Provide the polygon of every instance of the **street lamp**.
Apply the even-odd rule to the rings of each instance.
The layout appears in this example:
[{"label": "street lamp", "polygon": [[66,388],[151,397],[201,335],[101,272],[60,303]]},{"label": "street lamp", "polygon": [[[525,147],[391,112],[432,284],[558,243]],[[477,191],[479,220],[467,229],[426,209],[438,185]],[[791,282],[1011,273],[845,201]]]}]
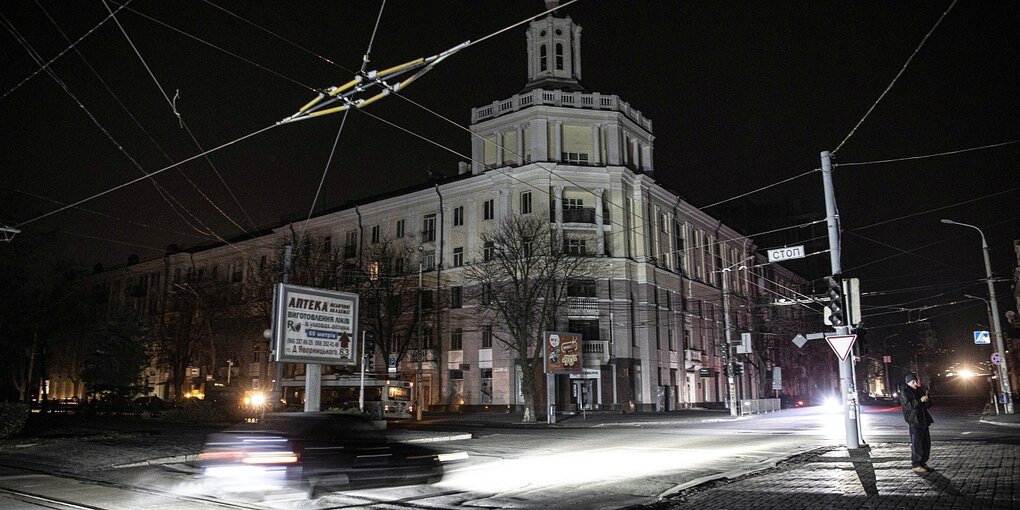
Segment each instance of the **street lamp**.
[{"label": "street lamp", "polygon": [[971,299],[974,299],[982,301],[986,304],[986,309],[988,316],[989,324],[991,324],[992,312],[991,305],[990,301],[984,298],[968,294],[964,294],[964,297]]},{"label": "street lamp", "polygon": [[423,247],[418,245],[419,259],[418,283],[417,298],[417,316],[418,320],[417,331],[417,368],[415,386],[416,403],[415,407],[416,411],[416,421],[421,421],[422,417],[423,393],[421,383],[422,385],[423,332],[422,301],[422,294],[423,286],[422,282],[423,266]]},{"label": "street lamp", "polygon": [[979,227],[946,219],[939,220],[945,224],[957,225],[972,228],[978,231],[981,237],[982,246],[989,297],[990,310],[992,318],[996,348],[1000,355],[999,372],[1001,389],[1005,397],[1005,414],[1013,414],[1012,399],[1006,352],[1000,323],[989,255],[989,249],[983,232]]}]

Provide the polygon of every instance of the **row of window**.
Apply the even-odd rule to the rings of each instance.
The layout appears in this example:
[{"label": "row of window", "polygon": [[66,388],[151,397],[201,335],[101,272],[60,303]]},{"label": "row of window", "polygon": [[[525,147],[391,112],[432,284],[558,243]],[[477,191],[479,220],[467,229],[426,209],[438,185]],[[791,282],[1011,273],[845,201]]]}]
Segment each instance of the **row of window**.
[{"label": "row of window", "polygon": [[[456,351],[463,350],[463,344],[464,332],[462,328],[455,328],[450,335],[450,351]],[[480,349],[491,349],[492,347],[493,330],[491,325],[485,325],[481,327]]]}]

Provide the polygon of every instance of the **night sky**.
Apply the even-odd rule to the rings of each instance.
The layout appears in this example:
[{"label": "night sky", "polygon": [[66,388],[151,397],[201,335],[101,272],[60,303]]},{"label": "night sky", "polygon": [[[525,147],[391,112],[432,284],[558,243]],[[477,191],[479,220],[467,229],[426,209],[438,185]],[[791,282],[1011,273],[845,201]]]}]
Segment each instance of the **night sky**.
[{"label": "night sky", "polygon": [[[824,219],[821,173],[816,172],[743,198],[714,204],[819,168],[819,152],[836,150],[835,189],[843,223],[843,273],[861,278],[870,333],[876,340],[898,331],[898,324],[931,317],[945,343],[978,360],[991,352],[970,345],[970,331],[988,322],[984,304],[962,294],[987,295],[979,235],[972,229],[941,224],[940,217],[978,225],[989,239],[994,273],[1009,280],[1016,264],[1011,241],[1020,238],[1018,35],[1020,7],[1014,2],[664,2],[581,0],[560,10],[582,26],[583,85],[590,91],[618,95],[654,122],[656,180],[685,199],[754,238],[760,248],[804,243],[810,253],[828,248],[823,226],[759,236],[765,229]],[[57,241],[85,265],[121,266],[132,253],[144,260],[161,256],[170,242],[183,247],[208,244],[307,216],[335,140],[338,144],[315,211],[453,175],[470,152],[469,110],[518,93],[526,83],[524,27],[514,28],[460,51],[406,90],[408,100],[393,96],[348,116],[341,132],[341,115],[281,126],[231,144],[297,111],[318,89],[347,82],[360,67],[379,13],[379,1],[307,2],[131,1],[109,21],[107,10],[123,7],[113,1],[38,1],[2,5],[0,104],[3,184],[0,223],[23,230],[14,243],[55,231]],[[385,4],[367,69],[382,69],[482,38],[543,11],[542,1],[415,2],[392,0]],[[43,219],[37,217],[109,189],[226,143],[227,147],[158,175],[140,182]],[[828,255],[789,265],[814,281],[827,274]],[[1009,282],[998,285],[1001,310],[1014,308]],[[994,145],[1002,146],[882,164],[852,164],[930,155]],[[902,74],[851,137],[847,137],[902,69]],[[947,14],[907,66],[907,61],[947,9]]]}]

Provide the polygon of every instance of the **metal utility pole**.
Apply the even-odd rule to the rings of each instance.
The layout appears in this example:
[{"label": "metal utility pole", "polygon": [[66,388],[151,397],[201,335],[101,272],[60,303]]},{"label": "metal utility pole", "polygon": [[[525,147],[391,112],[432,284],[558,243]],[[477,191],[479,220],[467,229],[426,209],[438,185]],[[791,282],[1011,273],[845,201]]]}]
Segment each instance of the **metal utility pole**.
[{"label": "metal utility pole", "polygon": [[735,384],[732,349],[732,336],[730,322],[730,304],[728,284],[728,273],[732,268],[724,268],[720,274],[722,279],[723,318],[724,322],[725,340],[723,358],[728,376],[728,393],[730,412],[731,416],[737,416],[738,410]]},{"label": "metal utility pole", "polygon": [[[821,160],[829,243],[831,270],[834,277],[841,275],[841,251],[838,216],[836,206],[832,176],[831,155],[829,151],[823,151],[820,156]],[[857,418],[857,401],[855,383],[853,379],[853,356],[848,356],[839,364],[840,388],[842,396],[846,443],[848,449],[859,449],[859,424]],[[835,327],[837,335],[849,335],[849,328],[843,320]]]},{"label": "metal utility pole", "polygon": [[[283,362],[277,361],[274,368],[274,377],[271,395],[271,405],[273,410],[279,410],[282,397],[282,382]],[[283,272],[281,278],[281,282],[285,284],[289,283],[289,274],[291,270],[292,248],[291,244],[284,247],[283,264]],[[282,297],[274,295],[274,304],[273,317],[276,317],[276,306],[284,306],[278,300]],[[272,345],[271,350],[279,346]]]},{"label": "metal utility pole", "polygon": [[1000,322],[989,254],[989,249],[983,232],[979,227],[942,218],[941,223],[970,227],[978,231],[981,237],[982,246],[989,297],[996,348],[1000,356],[999,370],[1000,386],[1005,398],[1004,409],[1005,414],[1013,414],[1013,406],[1011,388],[1007,363],[1007,355],[1003,339],[1003,334]]}]

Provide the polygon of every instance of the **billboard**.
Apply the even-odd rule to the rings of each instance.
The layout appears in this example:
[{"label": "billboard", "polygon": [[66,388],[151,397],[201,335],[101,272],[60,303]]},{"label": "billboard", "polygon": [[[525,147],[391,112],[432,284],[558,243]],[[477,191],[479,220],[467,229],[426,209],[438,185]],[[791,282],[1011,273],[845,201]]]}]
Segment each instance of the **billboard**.
[{"label": "billboard", "polygon": [[358,295],[348,293],[279,283],[275,288],[273,329],[275,353],[274,361],[334,365],[356,365]]},{"label": "billboard", "polygon": [[545,354],[545,373],[557,373],[578,374],[582,373],[582,337],[579,333],[543,332],[543,347]]}]

